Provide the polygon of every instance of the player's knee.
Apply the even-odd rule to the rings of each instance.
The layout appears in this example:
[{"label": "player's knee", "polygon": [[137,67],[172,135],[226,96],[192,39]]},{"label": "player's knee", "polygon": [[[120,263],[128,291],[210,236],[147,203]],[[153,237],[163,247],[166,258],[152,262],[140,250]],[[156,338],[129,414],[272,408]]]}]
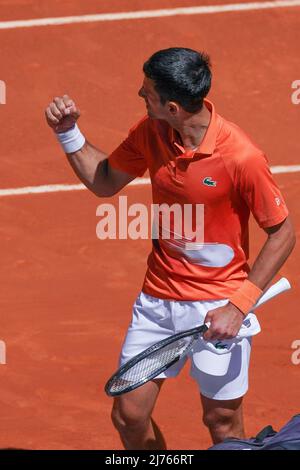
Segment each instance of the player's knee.
[{"label": "player's knee", "polygon": [[130,406],[126,407],[126,406],[115,405],[112,410],[111,417],[113,423],[116,429],[120,431],[123,429],[133,428],[137,428],[143,425],[150,417],[145,414],[142,409],[135,407]]},{"label": "player's knee", "polygon": [[226,410],[211,410],[203,414],[203,423],[212,431],[218,431],[216,430],[227,432],[225,431],[231,429],[236,419],[235,413],[231,410]]}]

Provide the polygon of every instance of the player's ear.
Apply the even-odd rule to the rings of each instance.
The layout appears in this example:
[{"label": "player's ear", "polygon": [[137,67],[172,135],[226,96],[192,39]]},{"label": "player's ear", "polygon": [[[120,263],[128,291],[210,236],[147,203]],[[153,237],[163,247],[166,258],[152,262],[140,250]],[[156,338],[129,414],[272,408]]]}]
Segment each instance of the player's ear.
[{"label": "player's ear", "polygon": [[179,112],[179,107],[177,103],[172,101],[169,101],[168,104],[168,109],[171,115],[172,114],[174,116],[178,114]]}]

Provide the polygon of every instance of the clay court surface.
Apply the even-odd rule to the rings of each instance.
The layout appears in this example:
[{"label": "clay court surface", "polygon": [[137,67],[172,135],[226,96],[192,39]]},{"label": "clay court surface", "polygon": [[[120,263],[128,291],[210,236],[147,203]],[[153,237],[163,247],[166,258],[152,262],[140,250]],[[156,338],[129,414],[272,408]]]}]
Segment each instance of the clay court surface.
[{"label": "clay court surface", "polygon": [[[177,45],[209,51],[213,62],[214,82],[210,96],[219,113],[242,126],[266,152],[272,166],[298,165],[300,152],[299,133],[300,106],[291,103],[291,83],[299,78],[300,7],[195,15],[3,29],[1,24],[6,21],[103,13],[126,12],[225,3],[225,1],[170,0],[120,1],[58,1],[0,0],[0,79],[7,85],[7,105],[0,105],[1,132],[0,147],[1,162],[0,189],[57,184],[74,184],[78,182],[44,119],[44,108],[54,96],[68,93],[78,104],[82,112],[80,126],[90,141],[108,153],[125,137],[129,127],[144,114],[144,105],[136,94],[142,80],[141,65],[156,50]],[[131,305],[142,284],[150,241],[115,240],[99,241],[96,236],[96,207],[103,201],[84,190],[76,191],[0,196],[1,232],[1,304],[0,339],[6,342],[8,364],[0,366],[0,385],[1,423],[0,446],[28,449],[122,449],[121,443],[110,421],[111,400],[103,392],[104,383],[116,367],[120,348],[131,315]],[[277,429],[300,410],[299,397],[300,366],[291,362],[291,343],[300,338],[299,293],[300,263],[299,248],[297,247],[280,273],[290,280],[294,289],[263,307],[259,313],[263,331],[254,341],[249,391],[245,400],[246,432],[251,436],[270,422]],[[179,378],[165,383],[154,415],[167,440],[170,449],[200,449],[210,446],[208,433],[202,424],[197,386],[190,380],[187,367]],[[300,173],[283,171],[274,176],[286,198],[298,235],[300,228]],[[150,185],[129,186],[120,194],[128,196],[130,202],[151,202]],[[264,241],[265,235],[251,220],[252,261]]]}]

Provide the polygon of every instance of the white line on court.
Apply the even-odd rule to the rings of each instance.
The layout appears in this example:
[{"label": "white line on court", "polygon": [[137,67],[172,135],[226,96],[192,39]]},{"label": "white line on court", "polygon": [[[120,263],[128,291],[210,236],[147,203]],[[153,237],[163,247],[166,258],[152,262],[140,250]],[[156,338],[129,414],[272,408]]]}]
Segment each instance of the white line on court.
[{"label": "white line on court", "polygon": [[184,15],[200,15],[220,13],[241,11],[262,10],[278,8],[283,8],[300,6],[300,0],[273,0],[275,1],[256,2],[216,5],[188,7],[153,10],[138,11],[114,13],[91,14],[85,15],[61,17],[43,18],[25,20],[5,21],[0,22],[0,29],[7,29],[24,28],[42,26],[50,26],[70,24],[81,23],[88,23],[110,21],[141,19],[165,17]]},{"label": "white line on court", "polygon": [[[84,185],[80,183],[81,184],[57,184],[36,186],[28,187],[14,188],[0,189],[0,197],[36,194],[53,193],[71,191],[79,191],[88,189]],[[271,166],[271,173],[276,174],[293,173],[300,172],[300,165],[290,165],[286,166]],[[137,178],[130,183],[129,186],[133,186],[150,185],[150,178]]]},{"label": "white line on court", "polygon": [[293,165],[283,166],[280,165],[276,166],[270,167],[273,174],[287,173],[292,173],[299,172],[300,170],[300,165]]},{"label": "white line on court", "polygon": [[[87,189],[85,185],[81,183],[77,184],[55,184],[36,186],[23,187],[19,188],[14,188],[0,189],[0,197],[24,195],[33,194],[52,193],[70,191],[79,191]],[[150,178],[138,178],[132,181],[129,185],[133,186],[136,185],[145,185],[150,184]]]}]

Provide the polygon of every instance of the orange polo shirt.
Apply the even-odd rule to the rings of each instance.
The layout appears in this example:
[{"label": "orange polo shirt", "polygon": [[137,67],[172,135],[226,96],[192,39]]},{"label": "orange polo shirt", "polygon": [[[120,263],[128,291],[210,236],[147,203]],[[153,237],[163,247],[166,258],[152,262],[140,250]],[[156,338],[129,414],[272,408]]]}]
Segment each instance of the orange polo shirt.
[{"label": "orange polo shirt", "polygon": [[[109,162],[112,167],[135,176],[142,176],[148,168],[150,174],[154,204],[180,205],[183,211],[186,203],[195,208],[197,204],[202,204],[204,209],[204,239],[200,242],[194,237],[186,237],[184,232],[181,239],[175,239],[175,223],[172,217],[168,237],[164,238],[165,229],[161,226],[163,217],[158,218],[157,239],[153,239],[153,247],[148,259],[148,267],[142,289],[145,293],[159,298],[177,300],[198,300],[227,298],[239,287],[249,272],[248,259],[249,246],[248,223],[250,210],[261,228],[266,228],[279,224],[287,217],[288,211],[283,198],[272,176],[265,156],[239,127],[216,114],[212,103],[205,99],[205,105],[211,112],[210,124],[197,152],[186,151],[180,144],[173,129],[164,121],[144,117],[135,127],[131,129],[127,138],[109,157]],[[192,221],[192,227],[196,229],[200,227],[197,220]],[[191,214],[196,219],[196,211]]]}]

